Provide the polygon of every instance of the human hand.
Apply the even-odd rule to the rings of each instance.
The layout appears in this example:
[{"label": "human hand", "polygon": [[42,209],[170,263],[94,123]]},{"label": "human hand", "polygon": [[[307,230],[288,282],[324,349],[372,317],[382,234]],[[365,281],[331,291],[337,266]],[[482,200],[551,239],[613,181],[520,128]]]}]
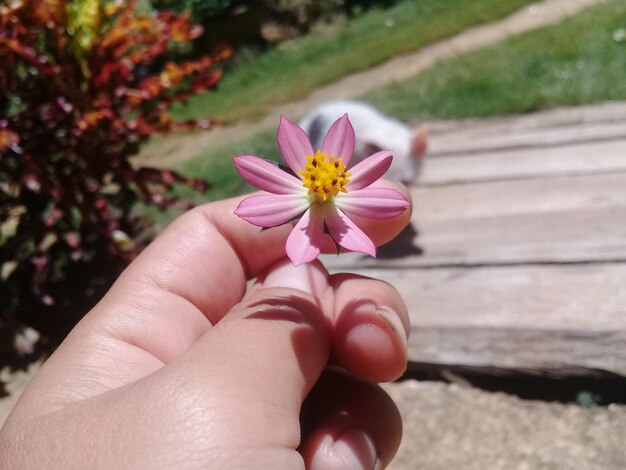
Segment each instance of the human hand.
[{"label": "human hand", "polygon": [[[401,420],[393,402],[374,382],[394,380],[405,370],[408,315],[399,294],[387,283],[347,274],[329,276],[319,261],[295,268],[284,257],[284,246],[291,227],[283,226],[263,232],[232,215],[238,200],[226,200],[196,208],[175,221],[126,270],[99,304],[76,326],[27,387],[0,433],[0,468],[108,469],[285,468],[338,469],[382,468],[392,459],[401,438]],[[391,220],[357,221],[378,245],[391,239],[408,223],[409,211]],[[258,281],[246,291],[247,281],[258,276]],[[329,360],[345,369],[327,367]],[[328,253],[335,250],[329,239]]]}]

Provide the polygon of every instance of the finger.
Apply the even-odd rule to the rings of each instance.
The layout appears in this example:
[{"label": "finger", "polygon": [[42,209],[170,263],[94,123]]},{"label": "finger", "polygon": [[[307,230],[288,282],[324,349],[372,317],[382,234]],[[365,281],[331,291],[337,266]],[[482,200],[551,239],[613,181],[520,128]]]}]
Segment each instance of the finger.
[{"label": "finger", "polygon": [[[254,277],[285,256],[285,242],[291,227],[285,226],[262,232],[232,214],[240,199],[233,199],[204,206],[180,218],[147,248],[123,274],[103,303],[102,308],[96,309],[93,316],[106,325],[106,330],[122,341],[136,345],[165,362],[177,356],[242,298],[248,278]],[[407,215],[403,214],[391,220],[359,220],[377,244],[384,243],[401,231],[408,221]],[[153,312],[158,304],[172,306],[153,315],[140,313]],[[135,315],[128,316],[129,305],[135,307]],[[210,323],[204,322],[202,316],[206,317]]]},{"label": "finger", "polygon": [[[191,303],[214,323],[240,299],[245,289],[247,280],[257,276],[277,261],[285,257],[285,244],[292,227],[288,225],[262,231],[239,218],[233,212],[242,198],[237,198],[206,205],[191,211],[177,220],[143,252],[125,272],[111,294],[136,295],[135,287],[143,288],[147,285],[176,294]],[[370,236],[376,245],[386,243],[400,232],[409,221],[410,211],[404,213],[392,219],[382,220],[355,218],[356,223]],[[334,252],[334,245],[328,240],[327,252]],[[210,283],[200,281],[204,279],[212,279]],[[393,186],[400,189],[391,183],[379,183]]]},{"label": "finger", "polygon": [[[279,227],[263,232],[235,216],[233,212],[241,199],[237,198],[205,205],[186,214],[177,220],[142,253],[123,274],[90,317],[93,321],[90,327],[106,331],[108,335],[127,343],[131,343],[148,352],[163,362],[167,362],[184,350],[241,299],[248,279],[254,277],[285,256],[285,242],[291,228],[287,226]],[[408,223],[407,215],[403,214],[391,220],[363,220],[359,222],[377,243],[384,243],[397,234]],[[202,321],[205,316],[210,322]]]},{"label": "finger", "polygon": [[[333,306],[328,308],[333,330],[333,354],[337,363],[359,377],[376,382],[385,382],[397,379],[405,371],[407,362],[407,342],[410,329],[408,312],[401,296],[395,288],[386,282],[354,274],[341,273],[330,276],[328,281],[333,290]],[[281,281],[283,286],[300,289],[302,281],[300,277],[286,275]],[[262,286],[268,277],[262,277],[255,286]],[[282,265],[289,271],[291,265],[285,260]]]},{"label": "finger", "polygon": [[[389,219],[369,219],[351,214],[349,218],[361,229],[366,233],[376,246],[384,245],[396,237],[406,226],[410,221],[412,206],[409,206],[409,208],[396,217]],[[411,201],[411,197],[406,187],[401,183],[384,180],[380,180],[371,185],[372,188],[380,188],[393,189],[403,194],[407,200]],[[330,253],[336,253],[337,248],[335,243],[328,234],[326,235],[322,244],[322,252],[327,254]],[[348,250],[341,248],[340,252],[345,252]]]},{"label": "finger", "polygon": [[[332,305],[326,307],[332,327],[333,354],[337,363],[359,377],[376,382],[383,382],[395,380],[405,371],[407,362],[407,340],[410,329],[408,313],[402,297],[396,289],[386,282],[354,274],[343,273],[329,276],[328,281],[333,291]],[[273,284],[298,289],[304,288],[302,276],[283,275],[294,268],[285,260],[277,266],[283,267],[258,280],[254,287],[264,286],[269,279]],[[277,275],[281,277],[280,284],[275,284]]]},{"label": "finger", "polygon": [[395,380],[405,371],[407,362],[407,341],[409,330],[409,319],[406,307],[398,291],[386,282],[353,274],[337,274],[330,277],[330,282],[334,289],[335,301],[335,316],[333,320],[333,351],[336,362],[359,377],[376,382],[383,382]]},{"label": "finger", "polygon": [[388,395],[377,386],[369,382],[359,380],[338,369],[327,369],[307,399],[302,414],[304,439],[301,450],[307,470],[374,469],[384,468],[391,460],[399,447],[402,433],[402,421],[396,406]]},{"label": "finger", "polygon": [[328,360],[331,346],[329,320],[324,313],[332,308],[332,290],[328,283],[328,274],[320,262],[295,267],[290,263],[282,263],[268,273],[262,285],[257,285],[218,323],[176,360],[164,367],[161,373],[170,375],[166,382],[181,384],[181,388],[192,390],[192,406],[201,406],[206,401],[206,408],[220,410],[219,428],[214,430],[223,439],[254,447],[271,446],[296,449],[300,440],[299,413],[304,399],[318,379]]},{"label": "finger", "polygon": [[[412,209],[411,205],[403,213],[396,217],[377,221],[353,215],[349,217],[373,240],[375,245],[379,246],[389,242],[397,236],[406,226],[410,220]],[[402,183],[385,180],[378,180],[369,187],[374,188],[380,188],[393,189],[403,194],[408,201],[412,201],[409,191]]]}]

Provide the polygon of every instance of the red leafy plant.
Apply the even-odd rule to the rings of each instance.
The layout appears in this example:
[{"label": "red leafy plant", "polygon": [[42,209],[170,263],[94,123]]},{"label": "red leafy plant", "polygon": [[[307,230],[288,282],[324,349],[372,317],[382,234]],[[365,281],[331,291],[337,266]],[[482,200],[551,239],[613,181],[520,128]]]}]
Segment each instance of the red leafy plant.
[{"label": "red leafy plant", "polygon": [[148,137],[185,127],[211,127],[212,121],[173,122],[169,113],[172,104],[192,94],[212,89],[222,76],[217,65],[231,54],[226,46],[196,61],[168,62],[173,45],[190,41],[202,33],[200,28],[189,24],[188,15],[145,10],[137,1],[77,0],[6,0],[0,7],[0,351],[15,350],[26,354],[30,348],[23,330],[27,324],[51,336],[62,335],[103,291],[122,267],[137,254],[147,240],[137,241],[142,229],[131,209],[138,200],[161,207],[190,204],[167,195],[174,183],[183,183],[201,191],[205,189],[205,182],[182,177],[173,171],[134,167],[129,160]]}]

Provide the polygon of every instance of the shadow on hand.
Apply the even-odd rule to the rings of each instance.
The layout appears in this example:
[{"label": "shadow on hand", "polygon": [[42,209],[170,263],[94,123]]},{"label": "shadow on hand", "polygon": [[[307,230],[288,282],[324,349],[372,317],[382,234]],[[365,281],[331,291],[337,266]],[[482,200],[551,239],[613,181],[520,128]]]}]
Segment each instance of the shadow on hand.
[{"label": "shadow on hand", "polygon": [[306,369],[310,367],[311,362],[308,357],[313,350],[325,350],[327,356],[325,360],[329,360],[332,344],[332,324],[330,319],[323,311],[318,299],[313,297],[314,301],[294,295],[286,295],[267,298],[251,303],[246,307],[256,310],[246,315],[245,319],[255,319],[291,322],[298,326],[291,332],[291,339],[293,352],[303,373],[307,374]]}]

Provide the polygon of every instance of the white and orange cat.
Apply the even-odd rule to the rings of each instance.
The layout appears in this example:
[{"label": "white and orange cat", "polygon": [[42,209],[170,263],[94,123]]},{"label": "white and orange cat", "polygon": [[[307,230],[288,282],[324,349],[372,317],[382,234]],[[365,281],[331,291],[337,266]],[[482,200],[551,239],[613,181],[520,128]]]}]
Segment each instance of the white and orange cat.
[{"label": "white and orange cat", "polygon": [[427,147],[428,133],[428,125],[422,125],[413,130],[400,121],[384,115],[368,104],[351,101],[334,101],[323,104],[305,115],[300,122],[300,126],[307,132],[314,148],[321,148],[325,134],[336,119],[347,113],[355,131],[355,151],[353,157],[353,164],[380,150],[392,150],[394,159],[391,166],[384,178],[409,184],[415,182],[419,174]]}]

